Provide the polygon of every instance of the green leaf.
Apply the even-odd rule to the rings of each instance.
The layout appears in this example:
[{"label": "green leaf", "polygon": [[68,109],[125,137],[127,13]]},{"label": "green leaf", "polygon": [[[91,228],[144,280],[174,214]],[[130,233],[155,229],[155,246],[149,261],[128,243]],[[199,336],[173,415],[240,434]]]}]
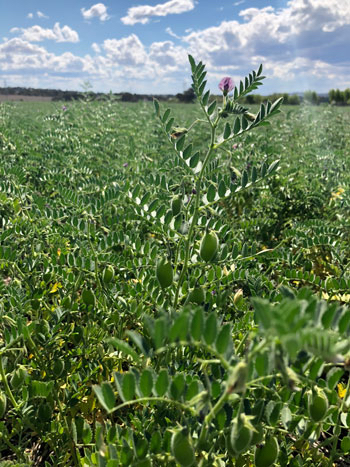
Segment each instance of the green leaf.
[{"label": "green leaf", "polygon": [[182,150],[184,146],[186,135],[183,135],[179,137],[176,142],[175,145],[177,151],[182,151]]},{"label": "green leaf", "polygon": [[204,333],[204,337],[205,341],[208,345],[211,345],[214,341],[216,337],[217,333],[217,322],[216,317],[214,313],[210,313],[205,323]]},{"label": "green leaf", "polygon": [[265,411],[268,422],[274,427],[277,423],[279,419],[280,414],[282,407],[282,403],[280,402],[275,402],[271,400],[270,400],[267,405]]},{"label": "green leaf", "polygon": [[231,133],[231,129],[230,126],[228,122],[226,122],[224,130],[224,134],[223,135],[224,139],[230,138],[229,137]]},{"label": "green leaf", "polygon": [[84,422],[82,431],[82,435],[81,437],[84,444],[90,444],[92,440],[92,431],[89,424],[88,424],[85,419]]},{"label": "green leaf", "polygon": [[277,99],[272,105],[270,111],[270,113],[276,113],[279,108],[281,105],[283,101],[283,97],[281,97]]},{"label": "green leaf", "polygon": [[196,64],[194,58],[190,55],[188,55],[188,57],[191,67],[192,73],[194,73],[196,69]]},{"label": "green leaf", "polygon": [[242,173],[242,175],[241,184],[242,188],[246,187],[246,186],[248,182],[248,173],[245,169]]},{"label": "green leaf", "polygon": [[149,448],[152,453],[158,453],[160,452],[162,448],[161,443],[162,443],[162,439],[160,434],[159,431],[155,431],[152,435]]},{"label": "green leaf", "polygon": [[242,114],[241,125],[243,130],[246,130],[248,128],[249,122],[245,116],[243,115]]},{"label": "green leaf", "polygon": [[108,338],[107,343],[111,345],[116,349],[129,356],[134,360],[139,363],[140,359],[140,358],[137,352],[133,349],[132,349],[128,343],[117,338],[113,337],[109,339]]},{"label": "green leaf", "polygon": [[203,93],[204,90],[207,83],[207,81],[203,81],[203,83],[199,86],[198,93],[198,97],[200,97]]},{"label": "green leaf", "polygon": [[48,382],[32,380],[31,383],[31,393],[32,397],[38,397],[47,398],[52,391],[54,385],[53,381]]},{"label": "green leaf", "polygon": [[257,372],[259,376],[263,376],[267,374],[268,374],[268,356],[266,352],[258,354],[255,360],[255,367]]},{"label": "green leaf", "polygon": [[191,332],[192,338],[196,341],[200,341],[202,336],[204,324],[203,308],[197,309],[194,315],[193,316],[191,324]]},{"label": "green leaf", "polygon": [[215,110],[216,106],[216,100],[215,100],[208,106],[207,111],[207,113],[209,116],[212,115]]},{"label": "green leaf", "polygon": [[162,369],[159,373],[155,384],[155,389],[158,396],[161,397],[166,393],[169,385],[169,379],[168,372],[166,369]]},{"label": "green leaf", "polygon": [[128,372],[123,375],[122,389],[123,395],[125,401],[131,400],[134,398],[135,394],[135,377],[133,373]]},{"label": "green leaf", "polygon": [[113,389],[110,383],[108,382],[103,382],[100,386],[96,385],[93,386],[93,389],[100,403],[104,409],[108,412],[109,412],[115,407],[115,403],[116,401]]},{"label": "green leaf", "polygon": [[158,115],[159,117],[160,109],[158,100],[154,98],[153,101],[154,106],[157,117]]},{"label": "green leaf", "polygon": [[185,381],[184,374],[180,373],[173,378],[170,388],[170,393],[173,399],[176,400],[180,400],[185,388]]},{"label": "green leaf", "polygon": [[126,333],[133,342],[138,348],[142,354],[146,356],[148,355],[148,351],[147,350],[145,347],[145,343],[144,339],[138,332],[134,331],[127,331]]},{"label": "green leaf", "polygon": [[199,161],[199,152],[197,152],[191,157],[190,162],[190,167],[194,169],[197,165]]},{"label": "green leaf", "polygon": [[166,110],[163,115],[162,120],[162,121],[164,124],[167,120],[169,116],[171,111],[169,110],[171,109],[166,109]]},{"label": "green leaf", "polygon": [[166,325],[165,320],[164,318],[160,318],[154,321],[154,340],[156,349],[157,349],[164,346],[166,335]]},{"label": "green leaf", "polygon": [[209,203],[210,202],[214,201],[216,194],[216,187],[212,184],[210,184],[206,196],[206,197]]},{"label": "green leaf", "polygon": [[186,160],[191,156],[192,152],[193,145],[191,144],[189,144],[184,150],[182,155],[185,160]]},{"label": "green leaf", "polygon": [[281,412],[281,420],[286,430],[288,430],[288,426],[292,419],[292,413],[288,406],[284,406]]},{"label": "green leaf", "polygon": [[240,132],[241,128],[241,122],[239,117],[236,117],[233,128],[233,132],[234,134],[238,134]]},{"label": "green leaf", "polygon": [[174,120],[173,116],[172,118],[170,118],[166,124],[166,127],[165,128],[167,133],[169,133],[173,126]]},{"label": "green leaf", "polygon": [[226,186],[224,180],[221,180],[218,187],[218,193],[221,198],[225,196],[226,194]]},{"label": "green leaf", "polygon": [[255,166],[253,166],[251,176],[252,182],[255,183],[257,179],[258,173],[257,175],[257,170]]},{"label": "green leaf", "polygon": [[267,173],[270,175],[277,170],[279,164],[279,160],[274,161],[269,167],[268,166]]},{"label": "green leaf", "polygon": [[258,324],[262,325],[265,330],[269,329],[271,326],[271,314],[270,309],[268,303],[264,300],[256,298],[253,298],[252,300],[254,307],[256,320]]},{"label": "green leaf", "polygon": [[341,447],[342,451],[346,454],[350,452],[350,438],[349,436],[345,436],[341,441]]},{"label": "green leaf", "polygon": [[188,329],[188,324],[189,318],[188,314],[184,313],[181,314],[181,315],[177,317],[173,325],[170,330],[169,334],[169,338],[170,342],[173,342],[177,340],[183,341],[187,339]]},{"label": "green leaf", "polygon": [[147,369],[145,369],[142,373],[140,377],[139,384],[139,386],[144,397],[148,397],[151,395],[153,386],[153,376],[151,371]]},{"label": "green leaf", "polygon": [[344,374],[344,371],[340,368],[335,368],[337,367],[330,369],[327,374],[327,385],[329,389],[333,390],[336,385]]},{"label": "green leaf", "polygon": [[186,390],[186,401],[188,401],[195,397],[199,392],[199,384],[197,380],[193,380],[189,385]]},{"label": "green leaf", "polygon": [[202,103],[204,107],[205,106],[209,103],[208,102],[209,99],[210,93],[209,89],[204,95],[202,99]]},{"label": "green leaf", "polygon": [[221,354],[225,353],[228,347],[230,341],[231,335],[231,328],[229,324],[225,324],[221,329],[217,337],[216,342],[216,347],[217,351]]}]

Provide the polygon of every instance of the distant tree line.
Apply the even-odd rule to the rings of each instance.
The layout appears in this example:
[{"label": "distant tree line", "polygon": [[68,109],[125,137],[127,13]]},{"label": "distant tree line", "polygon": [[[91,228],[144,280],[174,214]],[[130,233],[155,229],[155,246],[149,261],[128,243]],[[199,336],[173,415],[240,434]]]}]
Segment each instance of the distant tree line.
[{"label": "distant tree line", "polygon": [[329,102],[334,105],[350,105],[350,88],[348,88],[343,91],[341,91],[338,89],[331,89],[329,92]]},{"label": "distant tree line", "polygon": [[175,96],[161,95],[154,96],[146,94],[133,94],[128,92],[116,93],[96,93],[89,90],[88,92],[70,91],[65,91],[54,89],[41,89],[18,87],[0,87],[0,95],[36,96],[37,97],[50,97],[54,101],[69,101],[83,99],[87,97],[91,100],[103,100],[110,98],[127,102],[135,102],[142,100],[151,101],[155,97],[159,100],[170,100],[168,99]]},{"label": "distant tree line", "polygon": [[[161,95],[139,94],[126,92],[116,93],[95,93],[90,90],[85,92],[73,91],[65,91],[54,89],[41,89],[18,87],[0,87],[0,95],[36,96],[39,97],[49,97],[54,101],[69,101],[87,98],[90,100],[104,100],[109,98],[126,102],[151,101],[155,96],[158,100],[165,101],[173,100],[183,103],[191,103],[195,101],[196,97],[192,87],[183,92],[175,95]],[[258,94],[251,94],[242,99],[240,102],[247,105],[260,104],[268,99],[271,101],[283,96],[285,105],[297,105],[304,103],[311,105],[316,105],[329,102],[334,105],[350,105],[350,87],[342,91],[338,89],[333,89],[329,91],[328,95],[319,95],[314,91],[306,91],[302,94],[275,93],[267,96],[263,96]],[[221,100],[221,96],[216,96],[212,95],[211,99]]]}]

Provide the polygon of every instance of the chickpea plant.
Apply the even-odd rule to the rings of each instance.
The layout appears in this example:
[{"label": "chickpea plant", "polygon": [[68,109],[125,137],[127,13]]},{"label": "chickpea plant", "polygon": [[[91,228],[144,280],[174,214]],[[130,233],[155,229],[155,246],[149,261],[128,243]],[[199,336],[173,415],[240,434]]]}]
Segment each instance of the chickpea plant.
[{"label": "chickpea plant", "polygon": [[[161,111],[158,101],[154,101],[155,112],[176,155],[175,164],[187,174],[192,193],[186,193],[185,186],[180,186],[178,192],[172,193],[164,221],[168,226],[172,244],[158,261],[153,272],[159,286],[156,316],[144,315],[142,332],[128,331],[128,342],[115,338],[109,339],[110,346],[134,362],[126,373],[115,372],[112,380],[93,387],[98,399],[109,416],[107,424],[97,443],[98,454],[113,465],[178,465],[182,467],[201,466],[255,465],[259,467],[277,465],[329,465],[342,454],[337,439],[347,416],[344,401],[349,395],[349,382],[341,406],[333,389],[345,372],[336,365],[346,365],[346,354],[350,346],[346,336],[349,320],[345,308],[318,301],[309,289],[302,289],[296,294],[284,286],[271,295],[271,301],[255,297],[247,307],[241,290],[233,294],[233,305],[237,313],[231,321],[226,321],[228,303],[219,296],[213,301],[212,277],[228,285],[237,276],[226,268],[238,254],[230,253],[224,243],[225,229],[217,218],[216,209],[220,202],[259,182],[276,171],[278,160],[268,166],[263,162],[260,169],[244,170],[233,180],[218,176],[214,160],[219,148],[252,130],[268,123],[268,119],[278,113],[282,100],[262,104],[255,115],[239,104],[239,99],[260,86],[263,79],[261,66],[236,86],[228,76],[221,80],[222,102],[220,107],[207,89],[205,65],[189,56],[193,85],[204,119],[197,119],[187,128],[176,126],[170,110]],[[208,146],[205,154],[199,154],[189,137],[199,123],[208,127]],[[135,426],[144,427],[143,432],[115,424],[115,417],[128,414]],[[95,465],[88,450],[82,465]],[[308,453],[303,459],[296,452],[303,444]],[[323,432],[327,434],[327,442],[318,444]],[[137,415],[124,411],[139,407]],[[330,329],[330,324],[336,315],[338,323]],[[240,257],[255,257],[246,251]],[[319,380],[319,373],[323,370],[325,379]],[[349,447],[344,441],[343,452]]]}]

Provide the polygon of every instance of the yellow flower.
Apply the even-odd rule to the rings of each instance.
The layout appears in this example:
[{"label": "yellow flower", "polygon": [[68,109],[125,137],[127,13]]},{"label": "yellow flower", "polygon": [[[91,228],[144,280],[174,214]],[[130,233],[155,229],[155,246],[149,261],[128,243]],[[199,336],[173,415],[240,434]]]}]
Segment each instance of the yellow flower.
[{"label": "yellow flower", "polygon": [[346,387],[344,387],[342,383],[338,383],[337,386],[338,390],[338,394],[341,399],[343,399],[345,397],[346,391]]},{"label": "yellow flower", "polygon": [[339,198],[341,199],[342,198],[342,194],[343,194],[345,190],[341,187],[340,186],[336,192],[332,192],[331,194],[331,198],[329,199],[334,200],[336,199]]}]

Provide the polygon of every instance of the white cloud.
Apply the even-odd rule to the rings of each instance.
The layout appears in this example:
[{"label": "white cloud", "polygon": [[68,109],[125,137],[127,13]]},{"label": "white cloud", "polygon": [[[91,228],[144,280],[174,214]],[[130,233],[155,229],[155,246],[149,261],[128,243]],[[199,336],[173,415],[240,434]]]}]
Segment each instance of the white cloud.
[{"label": "white cloud", "polygon": [[144,64],[147,56],[146,51],[144,46],[140,40],[134,33],[129,36],[125,37],[121,39],[108,39],[103,42],[103,47],[106,52],[108,57],[117,63],[131,66],[140,65]]},{"label": "white cloud", "polygon": [[109,19],[109,15],[107,13],[107,7],[102,3],[97,3],[87,10],[84,8],[81,9],[81,12],[84,18],[84,19],[89,20],[93,18],[99,18],[101,22],[102,21],[107,21],[105,20]]},{"label": "white cloud", "polygon": [[32,14],[34,13],[28,13],[27,17],[28,19],[32,19],[34,15]]},{"label": "white cloud", "polygon": [[251,62],[251,57],[258,56],[270,57],[276,60],[287,61],[297,56],[314,57],[324,61],[333,60],[339,55],[341,49],[346,50],[350,29],[350,3],[341,3],[337,0],[290,0],[285,8],[277,9],[270,6],[263,8],[249,8],[241,11],[240,15],[243,21],[224,21],[220,25],[193,32],[182,39],[189,44],[190,49],[194,54],[213,66],[229,66],[239,63]]},{"label": "white cloud", "polygon": [[158,4],[153,6],[147,5],[138,6],[129,8],[126,16],[121,18],[121,21],[125,24],[129,25],[133,25],[137,23],[145,24],[149,22],[152,17],[159,17],[166,16],[169,14],[178,14],[186,12],[194,9],[195,5],[195,0],[171,0],[164,3]]},{"label": "white cloud", "polygon": [[37,16],[40,18],[48,19],[49,17],[45,15],[45,14],[40,11],[37,11]]},{"label": "white cloud", "polygon": [[84,70],[84,60],[80,57],[74,56],[71,52],[66,52],[61,55],[57,55],[50,53],[43,47],[31,43],[20,38],[14,38],[4,43],[0,44],[0,66],[3,72],[17,70],[36,71],[41,73],[48,70],[54,71],[55,73],[70,72],[80,72]]},{"label": "white cloud", "polygon": [[180,35],[179,37],[176,33],[174,33],[170,27],[167,27],[165,30],[166,33],[173,37],[177,39],[181,39]]},{"label": "white cloud", "polygon": [[93,44],[92,42],[91,48],[92,48],[94,52],[99,53],[101,53],[101,49],[99,45],[98,44],[94,42]]},{"label": "white cloud", "polygon": [[166,67],[176,69],[180,68],[185,62],[187,65],[187,56],[186,49],[180,46],[175,46],[172,41],[166,41],[164,42],[155,42],[151,44],[149,51],[149,60],[154,63],[158,65],[157,70],[159,75],[162,71],[162,68]]},{"label": "white cloud", "polygon": [[32,42],[38,42],[46,40],[53,40],[56,42],[72,42],[74,43],[79,42],[79,37],[78,33],[66,25],[61,28],[59,23],[57,22],[52,29],[45,29],[38,25],[33,26],[28,28],[13,28],[9,31],[16,34],[20,33],[20,37],[25,40]]}]

